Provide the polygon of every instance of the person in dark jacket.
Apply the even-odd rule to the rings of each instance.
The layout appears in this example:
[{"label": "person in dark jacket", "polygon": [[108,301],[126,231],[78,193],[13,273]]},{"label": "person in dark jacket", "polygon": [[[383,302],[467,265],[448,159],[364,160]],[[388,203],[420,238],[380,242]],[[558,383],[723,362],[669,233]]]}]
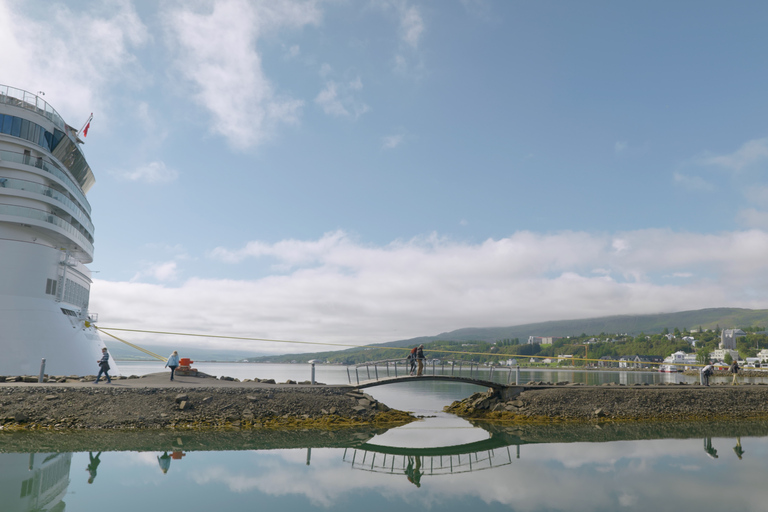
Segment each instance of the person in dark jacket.
[{"label": "person in dark jacket", "polygon": [[100,368],[100,369],[94,382],[94,384],[98,384],[100,380],[102,374],[104,374],[107,380],[107,382],[111,384],[111,379],[108,372],[110,368],[109,363],[109,356],[106,346],[102,350],[102,356],[100,360],[96,360]]},{"label": "person in dark jacket", "polygon": [[421,376],[423,372],[425,360],[425,356],[423,350],[423,345],[419,345],[419,346],[416,353],[416,357],[418,365],[418,367],[417,376]]},{"label": "person in dark jacket", "polygon": [[416,371],[416,357],[417,347],[414,347],[410,352],[406,360],[410,367],[410,374],[411,376],[415,375]]},{"label": "person in dark jacket", "polygon": [[738,373],[740,369],[737,360],[734,359],[731,364],[729,370],[733,375],[732,384],[733,385],[738,385],[737,378]]}]

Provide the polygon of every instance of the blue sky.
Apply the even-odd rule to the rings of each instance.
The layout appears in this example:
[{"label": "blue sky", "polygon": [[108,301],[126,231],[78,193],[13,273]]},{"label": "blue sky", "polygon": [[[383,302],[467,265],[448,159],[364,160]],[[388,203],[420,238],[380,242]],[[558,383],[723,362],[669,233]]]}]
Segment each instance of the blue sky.
[{"label": "blue sky", "polygon": [[[76,128],[95,113],[84,149],[98,181],[89,193],[97,235],[91,307],[104,326],[341,343],[381,342],[457,329],[620,314],[664,312],[722,306],[768,308],[768,187],[764,176],[768,162],[768,73],[764,64],[768,5],[763,2],[539,2],[466,0],[270,1],[55,2],[0,0],[0,83],[39,92]],[[226,343],[228,347],[285,352],[286,345]],[[133,341],[154,344],[158,338],[134,334]],[[174,339],[181,346],[202,341]]]}]

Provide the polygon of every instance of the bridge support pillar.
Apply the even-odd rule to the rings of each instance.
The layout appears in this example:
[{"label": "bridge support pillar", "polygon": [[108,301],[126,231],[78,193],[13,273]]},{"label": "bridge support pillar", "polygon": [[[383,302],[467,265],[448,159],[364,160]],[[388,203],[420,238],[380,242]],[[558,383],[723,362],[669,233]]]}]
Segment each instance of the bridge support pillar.
[{"label": "bridge support pillar", "polygon": [[499,390],[500,397],[503,401],[507,401],[511,400],[515,398],[524,391],[524,386],[505,386]]}]

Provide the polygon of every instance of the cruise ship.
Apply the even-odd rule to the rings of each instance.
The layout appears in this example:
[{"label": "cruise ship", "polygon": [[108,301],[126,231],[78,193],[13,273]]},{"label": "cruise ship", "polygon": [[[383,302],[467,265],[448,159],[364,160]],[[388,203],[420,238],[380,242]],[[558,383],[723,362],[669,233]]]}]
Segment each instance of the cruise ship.
[{"label": "cruise ship", "polygon": [[[97,361],[104,345],[93,325],[96,316],[88,312],[91,273],[85,265],[93,261],[94,228],[91,219],[91,208],[85,195],[96,181],[84,156],[79,132],[65,123],[61,116],[39,95],[0,84],[0,376],[40,375],[43,358],[47,375],[95,375],[98,371]],[[111,362],[112,372],[117,373],[117,367]]]}]

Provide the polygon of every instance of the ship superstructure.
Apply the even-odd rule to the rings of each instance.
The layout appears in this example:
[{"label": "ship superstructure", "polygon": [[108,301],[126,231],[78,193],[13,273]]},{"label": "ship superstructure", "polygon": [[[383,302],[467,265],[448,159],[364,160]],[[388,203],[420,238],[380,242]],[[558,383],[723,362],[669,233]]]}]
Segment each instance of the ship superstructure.
[{"label": "ship superstructure", "polygon": [[90,323],[95,320],[89,311],[91,273],[85,265],[93,261],[94,228],[91,219],[91,208],[85,195],[96,181],[81,149],[82,142],[76,130],[66,124],[58,113],[37,94],[0,85],[0,375],[35,375],[39,373],[42,359],[46,360],[45,373],[53,375],[89,375],[98,372],[96,364],[103,343]]}]

